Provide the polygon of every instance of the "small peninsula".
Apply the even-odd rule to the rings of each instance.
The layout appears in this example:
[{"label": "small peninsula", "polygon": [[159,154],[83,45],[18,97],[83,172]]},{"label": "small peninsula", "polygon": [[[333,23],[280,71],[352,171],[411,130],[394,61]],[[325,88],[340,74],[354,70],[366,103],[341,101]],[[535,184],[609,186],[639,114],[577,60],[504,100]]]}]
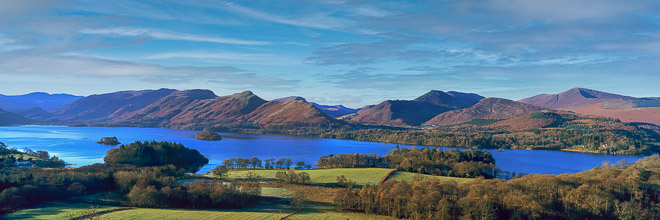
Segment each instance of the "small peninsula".
[{"label": "small peninsula", "polygon": [[98,144],[109,145],[117,145],[121,144],[118,140],[118,138],[116,137],[104,137],[99,140],[100,141],[94,142]]},{"label": "small peninsula", "polygon": [[199,140],[216,141],[222,140],[222,137],[216,133],[215,132],[207,131],[202,131],[198,133],[193,137]]}]

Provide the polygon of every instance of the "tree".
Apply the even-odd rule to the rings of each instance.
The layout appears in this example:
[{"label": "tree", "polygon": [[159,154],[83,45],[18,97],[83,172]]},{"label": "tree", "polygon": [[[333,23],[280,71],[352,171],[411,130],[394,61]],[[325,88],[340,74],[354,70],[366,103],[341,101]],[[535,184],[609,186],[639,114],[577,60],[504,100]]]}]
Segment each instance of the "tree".
[{"label": "tree", "polygon": [[235,165],[235,158],[228,158],[230,159],[226,159],[223,161],[223,165],[228,168],[233,168]]},{"label": "tree", "polygon": [[265,159],[264,162],[264,167],[267,169],[271,169],[273,168],[273,164],[275,160],[274,158],[268,158],[270,159]]},{"label": "tree", "polygon": [[296,164],[296,169],[303,169],[305,166],[306,165],[304,161],[298,161]]},{"label": "tree", "polygon": [[228,171],[228,170],[227,166],[223,165],[219,165],[214,169],[212,169],[212,173],[217,176],[221,177],[227,175]]},{"label": "tree", "polygon": [[50,158],[49,153],[47,151],[39,150],[37,151],[36,152],[36,156],[42,159],[43,160],[49,160]]},{"label": "tree", "polygon": [[276,178],[278,182],[278,183],[282,184],[287,182],[289,178],[288,177],[287,173],[284,171],[278,171],[276,174]]},{"label": "tree", "polygon": [[246,178],[250,181],[254,181],[261,178],[261,176],[251,171],[248,171],[246,174]]},{"label": "tree", "polygon": [[284,166],[285,165],[287,169],[291,169],[290,168],[293,163],[291,159],[292,158],[286,158],[284,162]]},{"label": "tree", "polygon": [[355,182],[352,181],[348,179],[343,175],[339,175],[341,176],[337,176],[337,186],[346,188],[350,188],[349,189],[353,187],[354,184],[355,186]]},{"label": "tree", "polygon": [[261,167],[262,161],[256,157],[252,157],[250,160],[250,164],[251,164],[253,168],[260,167]]},{"label": "tree", "polygon": [[298,180],[298,175],[293,170],[289,170],[287,174],[288,178],[287,182],[288,181],[290,183],[296,183],[299,179]]},{"label": "tree", "polygon": [[299,178],[301,183],[303,184],[308,183],[311,179],[310,175],[308,173],[304,172],[300,172],[298,175]]},{"label": "tree", "polygon": [[276,166],[280,169],[282,169],[284,166],[286,159],[284,158],[279,158],[276,162]]}]

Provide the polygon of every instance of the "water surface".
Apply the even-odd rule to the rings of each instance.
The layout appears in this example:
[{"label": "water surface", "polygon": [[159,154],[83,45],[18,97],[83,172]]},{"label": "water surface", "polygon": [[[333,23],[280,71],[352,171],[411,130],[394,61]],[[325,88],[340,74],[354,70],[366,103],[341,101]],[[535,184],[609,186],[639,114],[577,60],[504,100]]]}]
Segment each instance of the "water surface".
[{"label": "water surface", "polygon": [[[159,140],[181,142],[184,146],[196,149],[209,158],[210,163],[199,172],[207,172],[227,158],[234,157],[242,157],[247,158],[256,156],[263,160],[269,158],[291,157],[294,162],[301,161],[313,164],[321,156],[330,154],[349,153],[372,153],[384,155],[398,144],[384,143],[278,135],[245,134],[231,133],[219,133],[224,139],[220,141],[202,141],[193,138],[197,131],[156,128],[104,127],[27,126],[11,126],[9,127],[0,127],[0,140],[10,147],[23,148],[29,148],[33,150],[45,150],[76,166],[82,166],[97,163],[102,163],[107,150],[114,147],[93,143],[106,136],[115,136],[123,143],[148,140]],[[629,156],[594,154],[571,152],[535,150],[508,150],[501,152],[494,150],[487,150],[492,153],[496,161],[496,166],[503,170],[519,173],[534,173],[551,174],[572,173],[587,170],[601,164],[605,161],[615,162],[622,160],[634,162],[643,156]],[[399,145],[403,147],[412,147],[408,145]]]}]

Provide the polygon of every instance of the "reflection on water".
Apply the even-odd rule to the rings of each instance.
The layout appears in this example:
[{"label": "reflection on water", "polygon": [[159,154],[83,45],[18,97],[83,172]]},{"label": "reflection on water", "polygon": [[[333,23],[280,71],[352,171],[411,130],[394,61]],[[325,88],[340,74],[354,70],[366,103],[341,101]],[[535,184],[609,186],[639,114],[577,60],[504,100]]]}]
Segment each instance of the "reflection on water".
[{"label": "reflection on water", "polygon": [[[11,147],[21,148],[30,148],[34,150],[46,150],[55,155],[76,166],[81,166],[96,163],[102,163],[107,150],[114,147],[93,143],[103,137],[116,135],[121,143],[148,140],[159,140],[179,142],[188,147],[196,149],[209,158],[210,163],[200,171],[207,172],[227,158],[234,157],[249,157],[256,156],[262,159],[271,158],[290,157],[294,161],[303,161],[314,164],[320,156],[331,154],[348,153],[372,153],[384,155],[397,144],[316,138],[279,135],[260,135],[252,134],[220,133],[224,140],[219,141],[203,141],[192,138],[197,131],[151,128],[89,127],[35,126],[20,126],[18,127],[0,127],[0,141]],[[639,156],[606,155],[556,151],[526,150],[506,150],[502,153],[495,150],[487,150],[492,153],[496,161],[496,165],[503,170],[515,172],[554,174],[579,172],[590,169],[606,161],[615,162],[621,160],[633,162],[643,157]],[[401,147],[411,147],[402,144]]]}]

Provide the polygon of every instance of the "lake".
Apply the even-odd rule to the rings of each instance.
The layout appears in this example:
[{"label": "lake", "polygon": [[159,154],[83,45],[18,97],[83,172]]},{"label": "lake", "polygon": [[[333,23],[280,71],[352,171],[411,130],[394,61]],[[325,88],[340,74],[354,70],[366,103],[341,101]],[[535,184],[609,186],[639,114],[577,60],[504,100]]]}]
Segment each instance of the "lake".
[{"label": "lake", "polygon": [[[135,141],[158,140],[181,142],[184,146],[196,149],[209,158],[210,163],[199,172],[205,173],[219,164],[225,159],[233,157],[239,157],[248,158],[256,155],[259,159],[290,157],[294,162],[299,161],[314,164],[320,156],[331,154],[348,153],[372,153],[384,155],[398,144],[383,143],[280,135],[247,134],[229,133],[219,133],[224,139],[220,141],[203,141],[192,138],[198,131],[155,128],[101,127],[30,126],[11,126],[9,127],[0,127],[0,140],[10,147],[23,148],[29,148],[33,150],[45,150],[75,166],[82,166],[97,163],[103,163],[103,158],[108,150],[115,147],[93,143],[106,136],[117,136],[120,142],[127,144]],[[570,152],[535,150],[508,150],[501,152],[489,149],[496,161],[496,166],[503,170],[518,173],[533,173],[550,174],[573,173],[591,169],[605,161],[616,162],[622,160],[633,162],[644,156],[607,155]],[[402,147],[412,147],[408,145],[398,145]]]}]

